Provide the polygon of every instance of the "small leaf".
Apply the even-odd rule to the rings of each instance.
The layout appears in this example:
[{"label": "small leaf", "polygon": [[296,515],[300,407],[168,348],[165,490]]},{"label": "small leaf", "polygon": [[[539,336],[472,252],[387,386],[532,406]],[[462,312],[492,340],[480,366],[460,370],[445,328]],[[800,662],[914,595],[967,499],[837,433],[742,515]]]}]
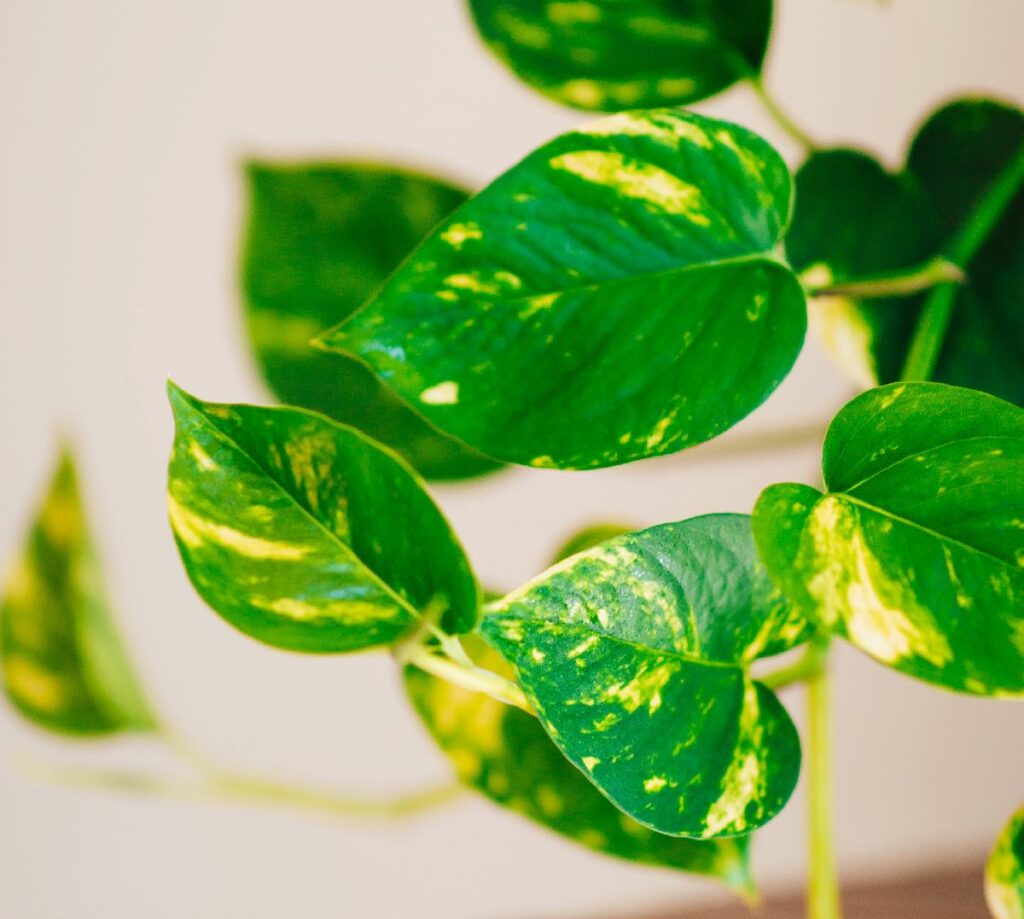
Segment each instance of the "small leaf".
[{"label": "small leaf", "polygon": [[[560,753],[534,717],[481,694],[462,689],[411,667],[405,671],[405,685],[412,703],[437,743],[453,763],[460,779],[496,802],[589,848],[632,861],[714,876],[745,897],[754,893],[748,860],[747,837],[709,841],[685,840],[664,836],[636,823],[612,805]],[[465,643],[479,665],[511,677],[511,671],[499,655],[478,641]]]},{"label": "small leaf", "polygon": [[521,0],[513,5],[496,0],[468,0],[477,29],[491,50],[528,84],[556,101],[579,109],[608,111],[664,105],[684,105],[699,101],[760,70],[771,29],[772,0],[638,0]]},{"label": "small leaf", "polygon": [[86,521],[71,453],[65,449],[21,553],[8,576],[0,603],[0,652],[4,689],[9,699],[24,716],[40,726],[54,731],[85,735],[156,730],[156,722],[115,629],[101,582],[100,567]]},{"label": "small leaf", "polygon": [[1024,805],[1014,815],[999,836],[987,862],[985,878],[985,892],[990,911],[996,919],[1024,919]]},{"label": "small leaf", "polygon": [[345,652],[389,644],[401,636],[427,607],[444,611],[443,625],[451,631],[466,631],[474,625],[478,601],[477,587],[457,539],[412,470],[401,460],[360,433],[306,410],[203,403],[171,385],[169,391],[177,427],[169,474],[168,508],[179,551],[192,582],[204,600],[237,629],[281,649],[314,652]]},{"label": "small leaf", "polygon": [[745,834],[770,820],[788,800],[799,772],[800,750],[795,728],[778,699],[747,673],[753,659],[792,648],[808,637],[807,623],[790,608],[757,560],[748,516],[714,515],[656,527],[609,541],[563,562],[489,608],[481,626],[485,637],[515,665],[521,685],[546,730],[563,752],[611,801],[637,821],[661,833],[699,838]]},{"label": "small leaf", "polygon": [[767,143],[744,129],[680,111],[656,110],[617,115],[591,124],[544,145],[470,201],[425,242],[363,309],[321,339],[325,347],[359,355],[396,391],[442,429],[489,455],[536,467],[594,468],[677,451],[720,434],[764,401],[790,369],[801,346],[806,323],[805,300],[795,276],[778,260],[777,247],[790,215],[791,181],[784,162]]},{"label": "small leaf", "polygon": [[311,347],[309,341],[356,310],[433,228],[467,199],[468,193],[444,181],[393,167],[355,162],[289,164],[251,163],[247,168],[250,205],[243,247],[241,277],[246,305],[246,323],[252,351],[270,388],[282,402],[320,412],[358,429],[398,451],[427,478],[454,479],[477,475],[497,467],[495,463],[436,431],[383,386],[362,363],[350,357],[326,354]]},{"label": "small leaf", "polygon": [[803,486],[777,485],[766,489],[756,507],[754,531],[765,565],[794,602],[869,655],[902,672],[949,689],[980,695],[1016,695],[1024,691],[1024,410],[983,393],[934,383],[907,383],[873,389],[849,403],[835,418],[825,439],[823,468],[828,495]]},{"label": "small leaf", "polygon": [[556,563],[610,539],[632,532],[635,528],[617,524],[592,524],[575,533],[559,546],[552,556],[552,564]]},{"label": "small leaf", "polygon": [[[903,175],[888,175],[876,161],[851,151],[830,151],[813,156],[797,174],[797,205],[786,251],[797,270],[821,265],[835,281],[908,267],[945,250],[969,222],[986,192],[1024,147],[1024,112],[990,100],[963,99],[941,108],[929,118],[913,141]],[[1024,193],[1021,189],[981,248],[964,266],[969,280],[958,293],[956,306],[932,379],[988,392],[1024,406],[1024,324],[1020,293],[1024,284]],[[845,299],[812,305],[812,324],[822,328],[830,350],[858,381],[870,385],[898,381],[924,298],[917,297],[859,302]]]}]

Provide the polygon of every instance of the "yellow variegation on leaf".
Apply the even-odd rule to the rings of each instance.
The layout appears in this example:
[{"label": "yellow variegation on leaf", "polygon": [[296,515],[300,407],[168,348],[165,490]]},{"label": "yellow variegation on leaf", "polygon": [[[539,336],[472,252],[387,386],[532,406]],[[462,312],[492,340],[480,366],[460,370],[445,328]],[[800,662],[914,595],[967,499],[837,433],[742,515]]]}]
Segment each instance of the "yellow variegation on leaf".
[{"label": "yellow variegation on leaf", "polygon": [[1013,816],[1002,831],[995,844],[986,865],[985,882],[986,898],[994,919],[1024,919],[1024,805]]},{"label": "yellow variegation on leaf", "polygon": [[139,685],[111,618],[97,555],[87,523],[71,450],[64,448],[44,499],[37,512],[21,552],[7,576],[0,599],[0,665],[6,696],[24,716],[43,728],[72,734],[99,735],[122,731],[151,731],[157,723]]}]

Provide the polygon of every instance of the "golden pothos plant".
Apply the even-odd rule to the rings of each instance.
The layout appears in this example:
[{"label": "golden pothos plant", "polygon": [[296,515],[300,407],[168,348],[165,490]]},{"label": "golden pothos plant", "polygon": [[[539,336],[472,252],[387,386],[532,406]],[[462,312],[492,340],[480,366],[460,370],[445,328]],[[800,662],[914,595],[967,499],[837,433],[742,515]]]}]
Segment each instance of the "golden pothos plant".
[{"label": "golden pothos plant", "polygon": [[[858,149],[820,149],[780,111],[760,80],[773,17],[771,0],[469,0],[482,39],[526,83],[563,104],[609,113],[543,145],[475,195],[441,179],[375,163],[252,163],[242,273],[250,345],[281,407],[215,404],[169,386],[176,431],[169,473],[169,517],[186,571],[204,601],[240,631],[276,647],[313,654],[390,650],[415,709],[466,785],[585,846],[624,858],[709,875],[753,899],[748,853],[752,834],[785,806],[800,771],[802,743],[777,690],[800,681],[808,686],[807,764],[812,822],[809,915],[832,919],[841,912],[829,839],[828,646],[843,639],[883,664],[940,688],[987,697],[1024,696],[1024,113],[1006,102],[960,98],[926,117],[896,173]],[[458,480],[509,464],[587,470],[673,453],[720,435],[758,407],[788,374],[803,345],[808,319],[865,391],[839,410],[823,439],[821,487],[787,482],[767,487],[750,515],[713,514],[630,532],[612,525],[579,534],[542,575],[504,597],[484,597],[461,545],[420,477]],[[3,597],[1,655],[6,693],[22,713],[46,728],[82,734],[164,730],[136,680],[107,613],[68,454],[64,458]],[[807,155],[795,176],[769,143],[747,129],[679,108],[746,81]],[[406,811],[433,803],[444,791],[397,802],[361,802],[239,777],[202,765],[221,792],[346,812]],[[990,906],[999,919],[1024,916],[1024,854],[1019,813],[999,838],[987,877]]]}]

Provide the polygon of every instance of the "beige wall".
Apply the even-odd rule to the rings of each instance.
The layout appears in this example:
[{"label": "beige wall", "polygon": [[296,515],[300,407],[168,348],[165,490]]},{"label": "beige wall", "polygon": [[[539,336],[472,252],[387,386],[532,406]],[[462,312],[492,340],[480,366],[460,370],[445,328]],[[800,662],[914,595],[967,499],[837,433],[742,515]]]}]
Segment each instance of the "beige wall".
[{"label": "beige wall", "polygon": [[[157,702],[181,732],[227,761],[298,779],[385,792],[443,776],[445,768],[405,709],[386,656],[310,660],[265,649],[229,630],[195,598],[178,564],[163,516],[163,478],[172,427],[162,391],[166,375],[208,398],[245,401],[264,397],[241,345],[233,273],[240,198],[240,156],[351,153],[398,158],[481,184],[538,143],[580,119],[519,87],[476,43],[458,0],[91,0],[5,0],[0,6],[0,423],[4,435],[0,520],[0,558],[10,555],[51,458],[57,424],[74,433],[124,627]],[[588,855],[475,799],[407,826],[349,826],[227,807],[179,804],[27,785],[5,760],[15,749],[60,757],[66,751],[28,732],[5,713],[0,723],[0,915],[49,919],[92,917],[418,917],[422,919],[572,916],[710,894],[705,884]],[[851,652],[840,654],[837,694],[839,852],[849,873],[897,872],[916,864],[980,853],[1024,791],[1024,709],[951,696],[896,677]],[[907,135],[929,107],[954,93],[975,89],[1024,100],[1024,4],[1019,0],[780,0],[780,21],[768,79],[795,114],[823,139],[872,145],[894,163]],[[582,475],[521,471],[439,494],[488,583],[510,586],[534,572],[557,539],[577,524],[604,516],[650,524],[709,510],[748,510],[764,483],[813,475],[814,448],[769,452],[758,460],[729,458],[717,445],[658,462]],[[849,391],[812,343],[795,373],[764,410],[723,443],[780,424],[826,418]],[[802,865],[800,797],[763,835],[756,856],[769,884],[796,877]],[[704,106],[778,137],[746,92],[739,89]],[[162,762],[142,744],[80,751],[89,761]]]}]

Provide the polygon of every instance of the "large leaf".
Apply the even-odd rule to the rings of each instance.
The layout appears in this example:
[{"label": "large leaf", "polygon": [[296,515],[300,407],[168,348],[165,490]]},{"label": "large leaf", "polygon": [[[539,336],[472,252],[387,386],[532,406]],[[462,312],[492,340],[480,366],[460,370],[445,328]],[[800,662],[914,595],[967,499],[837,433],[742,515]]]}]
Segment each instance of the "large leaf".
[{"label": "large leaf", "polygon": [[586,110],[614,111],[629,108],[688,104],[713,95],[742,78],[760,71],[771,27],[772,0],[536,0],[525,0],[512,4],[498,0],[468,0],[475,24],[488,46],[525,82],[560,103]]},{"label": "large leaf", "polygon": [[463,632],[474,625],[478,601],[477,587],[459,543],[417,477],[404,462],[357,431],[304,410],[204,403],[171,386],[170,397],[177,426],[169,474],[168,502],[171,522],[186,570],[199,593],[226,620],[249,635],[277,647],[310,652],[345,652],[392,643],[408,630],[422,612],[443,613],[445,628]]},{"label": "large leaf", "polygon": [[577,468],[605,466],[679,450],[717,435],[758,406],[788,372],[802,344],[807,315],[800,285],[775,253],[789,216],[792,183],[784,163],[768,144],[744,129],[680,111],[654,110],[613,116],[560,137],[538,149],[464,206],[416,251],[367,306],[322,339],[326,347],[358,354],[394,389],[440,427],[489,455],[529,465]]},{"label": "large leaf", "polygon": [[72,456],[64,450],[20,555],[9,574],[0,601],[0,659],[5,693],[18,710],[34,723],[51,730],[84,735],[106,734],[124,730],[148,731],[156,728],[156,721],[130,665],[111,619],[96,552],[87,526]]},{"label": "large leaf", "polygon": [[546,730],[563,752],[615,804],[639,822],[665,834],[704,838],[748,833],[773,817],[789,798],[799,771],[800,749],[795,729],[777,697],[748,674],[749,665],[757,658],[791,648],[807,638],[806,622],[790,608],[757,560],[748,516],[714,515],[661,526],[611,540],[560,563],[533,582],[490,607],[482,624],[483,634],[516,668],[520,683]]},{"label": "large leaf", "polygon": [[985,892],[989,907],[995,919],[1024,919],[1024,807],[1020,807],[1000,834],[987,862],[985,878]]},{"label": "large leaf", "polygon": [[385,388],[362,363],[348,356],[328,355],[311,347],[309,341],[356,310],[430,231],[468,198],[468,193],[444,181],[394,167],[357,162],[316,162],[291,164],[251,163],[247,169],[250,203],[242,256],[241,278],[246,305],[246,323],[252,350],[269,387],[285,403],[318,411],[351,425],[397,450],[424,475],[431,478],[459,478],[486,472],[496,464],[436,431]]},{"label": "large leaf", "polygon": [[[633,861],[711,875],[747,896],[754,888],[749,872],[747,837],[708,841],[678,839],[659,834],[630,819],[610,803],[559,752],[536,719],[518,709],[451,684],[410,667],[405,671],[405,683],[410,699],[435,740],[450,759],[461,780],[482,792],[486,797],[589,848]],[[478,642],[466,641],[478,665],[511,677],[510,669],[497,653]]]},{"label": "large leaf", "polygon": [[[910,266],[928,256],[951,248],[951,243],[970,222],[980,202],[999,176],[1020,158],[1024,144],[1024,112],[989,100],[968,99],[954,102],[932,115],[914,139],[903,176],[891,176],[869,158],[843,150],[816,155],[797,173],[797,209],[786,248],[796,268],[824,265],[837,281]],[[957,296],[955,311],[932,378],[985,391],[1024,405],[1024,229],[1024,193],[1022,189],[974,256],[964,266],[969,280]],[[924,297],[910,299],[816,305],[811,315],[823,312],[831,348],[859,379],[870,384],[898,381]]]},{"label": "large leaf", "polygon": [[1024,694],[1024,410],[983,393],[936,383],[893,384],[869,391],[848,404],[832,422],[824,447],[823,473],[828,495],[801,485],[771,485],[757,503],[754,531],[765,563],[789,596],[829,628],[878,660],[909,675],[954,690],[983,695]]}]

